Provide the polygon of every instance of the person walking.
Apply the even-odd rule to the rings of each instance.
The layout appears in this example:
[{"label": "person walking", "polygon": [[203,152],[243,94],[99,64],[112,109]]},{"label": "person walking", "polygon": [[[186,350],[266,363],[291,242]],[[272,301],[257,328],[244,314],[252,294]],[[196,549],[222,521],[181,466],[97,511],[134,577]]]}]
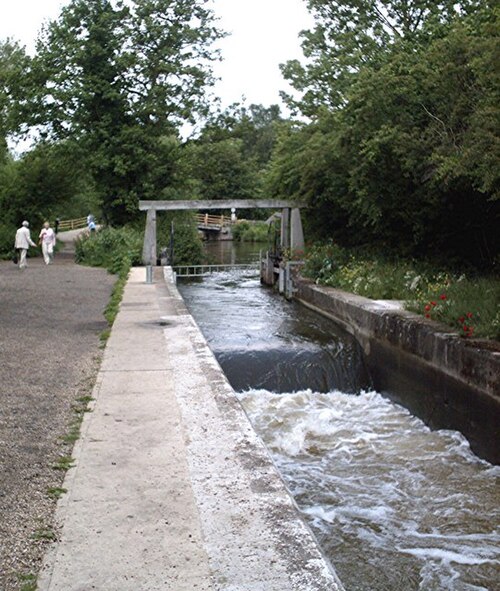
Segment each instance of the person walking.
[{"label": "person walking", "polygon": [[49,265],[53,261],[53,257],[54,249],[56,242],[56,236],[54,230],[50,226],[50,224],[47,220],[44,224],[39,236],[40,243],[42,247],[42,251],[44,260],[46,265]]},{"label": "person walking", "polygon": [[23,221],[21,227],[16,231],[15,242],[15,248],[19,255],[18,261],[20,269],[24,269],[27,265],[26,260],[27,252],[30,246],[36,247],[36,244],[32,240],[30,234],[29,225],[28,221]]}]

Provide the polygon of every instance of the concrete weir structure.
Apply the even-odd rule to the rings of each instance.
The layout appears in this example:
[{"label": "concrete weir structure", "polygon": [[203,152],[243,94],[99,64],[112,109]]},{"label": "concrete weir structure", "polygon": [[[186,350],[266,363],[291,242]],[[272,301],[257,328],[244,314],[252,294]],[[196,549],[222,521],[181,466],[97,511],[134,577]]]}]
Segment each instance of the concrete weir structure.
[{"label": "concrete weir structure", "polygon": [[155,268],[155,282],[146,285],[144,268],[132,270],[105,353],[94,391],[95,400],[83,423],[82,434],[74,449],[75,466],[68,471],[64,486],[68,490],[59,502],[56,516],[58,541],[48,550],[38,583],[38,591],[342,591],[342,586],[293,502],[262,441],[257,436],[193,318],[189,314],[168,272]]},{"label": "concrete weir structure", "polygon": [[500,350],[492,350],[464,340],[444,326],[403,309],[394,302],[379,302],[329,287],[319,286],[296,275],[294,279],[294,297],[307,306],[339,323],[359,341],[365,353],[365,362],[371,376],[373,387],[407,408],[433,428],[458,430],[467,438],[473,451],[481,457],[495,464],[500,464]]}]

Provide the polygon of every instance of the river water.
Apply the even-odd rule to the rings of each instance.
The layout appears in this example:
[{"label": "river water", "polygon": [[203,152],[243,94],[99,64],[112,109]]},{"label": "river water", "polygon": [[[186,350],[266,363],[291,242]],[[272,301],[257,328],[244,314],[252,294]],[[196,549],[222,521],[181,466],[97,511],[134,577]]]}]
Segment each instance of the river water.
[{"label": "river water", "polygon": [[[403,408],[371,390],[361,351],[352,337],[326,319],[261,287],[256,272],[221,272],[203,280],[179,283],[180,291],[237,393],[258,434],[263,438],[289,488],[348,591],[495,591],[500,589],[500,535],[499,484],[500,469],[477,458],[459,432],[430,430]],[[217,244],[219,261],[246,262],[256,256],[255,250],[235,251],[234,246]]]}]

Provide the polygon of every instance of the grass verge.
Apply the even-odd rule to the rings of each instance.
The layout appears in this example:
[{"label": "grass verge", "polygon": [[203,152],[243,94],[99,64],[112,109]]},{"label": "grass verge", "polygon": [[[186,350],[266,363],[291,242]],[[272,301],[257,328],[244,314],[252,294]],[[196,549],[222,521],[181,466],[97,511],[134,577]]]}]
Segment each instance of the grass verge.
[{"label": "grass verge", "polygon": [[17,576],[19,580],[20,586],[20,591],[36,591],[37,587],[37,576],[31,573],[25,574],[18,574]]},{"label": "grass verge", "polygon": [[494,276],[482,276],[441,269],[426,263],[406,260],[392,261],[380,257],[354,253],[332,244],[308,248],[303,274],[313,279],[316,283],[334,287],[373,299],[388,299],[404,301],[406,308],[432,320],[442,322],[465,338],[479,337],[500,340],[500,280]]}]

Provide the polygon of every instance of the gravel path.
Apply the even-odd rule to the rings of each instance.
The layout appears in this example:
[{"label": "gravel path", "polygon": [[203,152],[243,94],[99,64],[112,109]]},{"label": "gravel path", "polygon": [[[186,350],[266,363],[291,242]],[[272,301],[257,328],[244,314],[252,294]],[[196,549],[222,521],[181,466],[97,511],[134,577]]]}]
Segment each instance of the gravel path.
[{"label": "gravel path", "polygon": [[[56,257],[55,263],[47,267],[41,258],[28,260],[28,268],[22,272],[11,262],[0,262],[0,591],[17,591],[24,585],[19,576],[38,572],[46,541],[44,531],[49,531],[56,501],[47,494],[48,488],[61,486],[64,473],[51,467],[59,456],[72,453],[69,444],[62,444],[61,440],[74,416],[72,406],[77,398],[90,393],[100,360],[99,333],[107,326],[102,313],[109,299],[114,278],[103,270],[75,265],[70,245]],[[66,240],[74,238],[74,233],[67,233]]]}]

